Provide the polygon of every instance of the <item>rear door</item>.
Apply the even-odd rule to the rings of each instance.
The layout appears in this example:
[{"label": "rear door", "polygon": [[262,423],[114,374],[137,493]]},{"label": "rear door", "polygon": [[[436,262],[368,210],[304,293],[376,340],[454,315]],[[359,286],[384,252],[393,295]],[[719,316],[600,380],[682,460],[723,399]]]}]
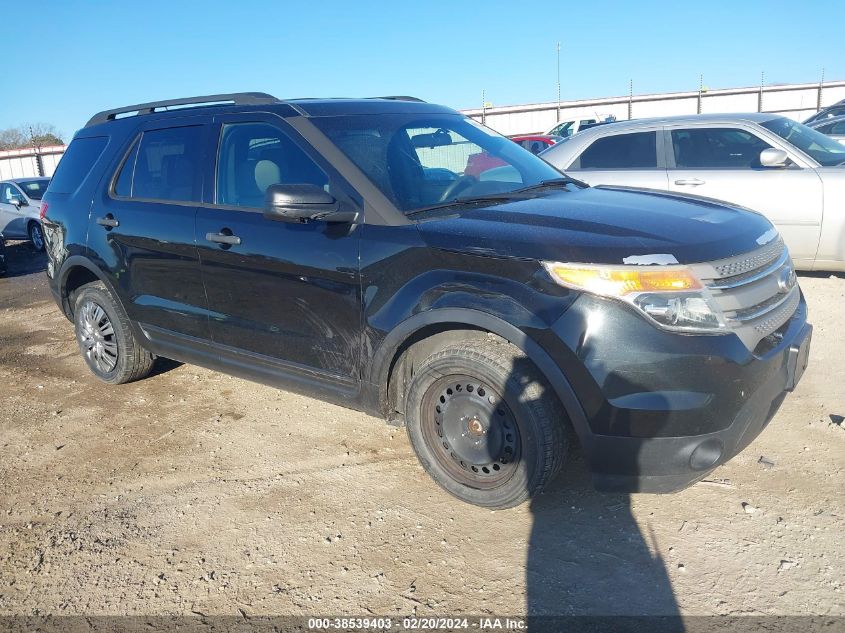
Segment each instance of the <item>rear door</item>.
[{"label": "rear door", "polygon": [[236,363],[246,358],[251,366],[262,366],[283,380],[329,381],[341,389],[354,385],[359,373],[362,310],[359,268],[359,231],[353,226],[315,221],[296,223],[267,219],[263,214],[265,190],[272,184],[310,184],[325,188],[345,207],[360,209],[350,188],[280,116],[254,113],[216,117],[212,143],[217,149],[216,171],[206,176],[217,185],[206,192],[206,204],[199,212],[197,224],[198,246],[211,317],[211,332],[221,354],[226,354]]},{"label": "rear door", "polygon": [[151,341],[172,342],[174,337],[186,336],[209,339],[207,308],[195,240],[195,219],[203,188],[202,165],[206,152],[207,130],[211,117],[194,116],[147,123],[141,127],[107,173],[108,182],[94,201],[90,218],[88,238],[90,250],[103,256],[102,268],[109,272],[131,319],[139,323]]},{"label": "rear door", "polygon": [[[662,148],[663,136],[658,128],[602,136],[590,141],[568,166],[563,166],[563,170],[591,185],[611,185],[655,189],[664,191],[669,187]],[[575,142],[577,138],[569,142]]]},{"label": "rear door", "polygon": [[818,247],[823,210],[823,185],[815,169],[802,167],[797,161],[787,168],[770,168],[760,166],[760,152],[774,146],[751,127],[720,124],[716,126],[667,126],[668,143],[671,147],[669,173],[670,188],[674,191],[699,195],[734,203],[762,213],[775,225],[783,237],[795,262],[803,267],[811,267]]}]

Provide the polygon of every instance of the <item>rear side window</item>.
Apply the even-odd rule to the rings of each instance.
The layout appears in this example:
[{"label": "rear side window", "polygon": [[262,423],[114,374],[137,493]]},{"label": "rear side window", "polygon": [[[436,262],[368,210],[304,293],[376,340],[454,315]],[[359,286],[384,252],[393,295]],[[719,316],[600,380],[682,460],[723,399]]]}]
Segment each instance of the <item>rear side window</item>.
[{"label": "rear side window", "polygon": [[732,168],[736,169],[760,167],[760,153],[771,146],[754,134],[738,128],[696,128],[698,129],[672,130],[671,135],[676,167],[681,168]]},{"label": "rear side window", "polygon": [[572,165],[570,169],[644,169],[657,167],[656,132],[639,132],[641,133],[621,134],[600,138],[587,148]]},{"label": "rear side window", "polygon": [[51,192],[65,194],[74,192],[82,183],[88,175],[107,144],[108,137],[90,137],[88,138],[78,138],[74,139],[62,157],[52,178],[49,188]]},{"label": "rear side window", "polygon": [[136,199],[175,201],[199,201],[201,196],[200,177],[200,165],[202,138],[202,126],[189,126],[146,131],[132,149],[122,167],[115,183],[115,194]]}]

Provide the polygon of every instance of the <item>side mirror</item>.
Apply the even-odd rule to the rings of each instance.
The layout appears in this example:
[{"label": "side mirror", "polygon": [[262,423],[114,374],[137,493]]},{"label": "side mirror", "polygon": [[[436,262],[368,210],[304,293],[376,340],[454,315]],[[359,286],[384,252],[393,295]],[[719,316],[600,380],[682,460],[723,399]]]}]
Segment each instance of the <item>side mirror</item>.
[{"label": "side mirror", "polygon": [[264,218],[279,221],[304,223],[313,220],[320,220],[328,222],[356,223],[358,219],[358,212],[343,212],[338,210],[338,201],[321,187],[311,184],[274,184],[267,188],[265,196]]},{"label": "side mirror", "polygon": [[789,160],[787,152],[781,149],[767,148],[760,153],[760,162],[763,167],[777,168],[786,167]]},{"label": "side mirror", "polygon": [[14,206],[19,209],[23,206],[27,206],[27,202],[19,196],[12,196],[9,201]]}]

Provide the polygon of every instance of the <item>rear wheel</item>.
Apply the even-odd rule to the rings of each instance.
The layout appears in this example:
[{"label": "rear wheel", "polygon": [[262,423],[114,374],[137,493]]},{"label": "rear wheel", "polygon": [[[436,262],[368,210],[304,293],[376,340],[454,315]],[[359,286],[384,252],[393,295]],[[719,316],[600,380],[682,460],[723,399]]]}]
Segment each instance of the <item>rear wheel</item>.
[{"label": "rear wheel", "polygon": [[40,252],[44,250],[45,244],[41,225],[37,222],[32,221],[28,227],[28,235],[34,250]]},{"label": "rear wheel", "polygon": [[412,445],[423,467],[439,485],[463,501],[490,508],[505,508],[518,505],[541,491],[560,469],[567,447],[564,431],[565,415],[556,397],[534,365],[516,348],[499,338],[491,336],[485,340],[463,343],[449,347],[432,355],[423,362],[413,377],[406,402],[406,424]]},{"label": "rear wheel", "polygon": [[77,340],[84,359],[93,373],[103,381],[112,384],[121,384],[145,378],[151,371],[154,358],[149,352],[141,347],[131,330],[128,317],[123,308],[103,283],[95,282],[82,287],[75,295],[74,320]]}]

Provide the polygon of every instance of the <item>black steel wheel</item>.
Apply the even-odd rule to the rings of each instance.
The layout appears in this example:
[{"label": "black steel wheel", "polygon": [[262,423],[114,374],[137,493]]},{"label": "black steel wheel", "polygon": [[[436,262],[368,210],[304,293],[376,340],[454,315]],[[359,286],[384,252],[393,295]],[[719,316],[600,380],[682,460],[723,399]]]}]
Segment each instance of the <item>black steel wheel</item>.
[{"label": "black steel wheel", "polygon": [[406,401],[405,418],[410,441],[423,467],[436,482],[453,495],[472,504],[494,508],[505,508],[518,505],[539,492],[560,469],[566,450],[564,427],[566,417],[555,395],[535,366],[516,348],[497,337],[488,337],[454,345],[433,354],[420,365],[412,378]]}]

